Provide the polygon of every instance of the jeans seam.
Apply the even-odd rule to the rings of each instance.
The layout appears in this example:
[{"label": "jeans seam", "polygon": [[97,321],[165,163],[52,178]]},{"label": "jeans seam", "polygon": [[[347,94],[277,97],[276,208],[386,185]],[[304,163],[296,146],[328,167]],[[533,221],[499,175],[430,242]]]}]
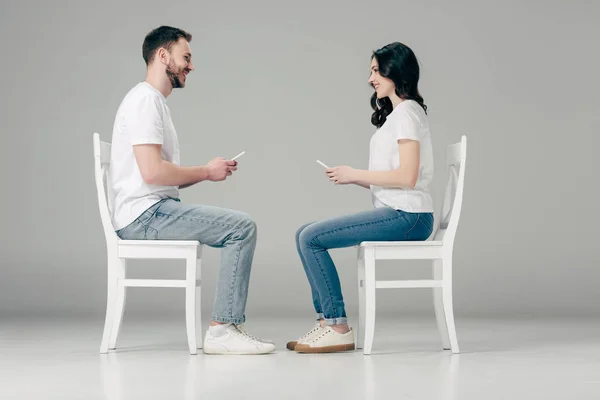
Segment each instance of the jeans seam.
[{"label": "jeans seam", "polygon": [[[311,290],[311,297],[313,297],[313,306],[317,314],[323,315],[323,309],[322,305],[321,300],[318,294],[318,291],[315,284],[313,288],[314,277],[312,279],[312,273],[310,269],[306,265],[306,261],[302,251],[302,247],[300,241],[300,234],[308,227],[315,222],[310,223],[306,224],[300,229],[296,233],[295,238],[296,248],[302,263],[304,269],[308,279]],[[317,293],[316,296],[318,303],[318,307],[316,306],[315,301],[315,296],[313,295],[313,291]]]},{"label": "jeans seam", "polygon": [[432,226],[428,226],[423,220],[423,218],[419,218],[418,221],[420,223],[427,229],[430,231],[430,235],[433,230],[433,223]]},{"label": "jeans seam", "polygon": [[[239,263],[238,264],[239,258],[239,254],[241,250],[241,247],[239,242],[236,243],[236,244],[238,248],[237,249],[235,257],[234,268],[233,266],[232,271],[231,284],[229,290],[230,290],[228,306],[228,312],[233,318],[232,314],[233,312],[233,302],[235,282],[236,277]],[[238,233],[240,230],[240,228],[238,228]]]},{"label": "jeans seam", "polygon": [[340,231],[353,229],[357,227],[364,226],[374,225],[387,222],[401,218],[400,216],[396,216],[389,218],[375,221],[366,223],[356,224],[335,229],[326,231],[319,234],[314,237],[314,239],[318,239],[318,237],[328,234],[335,233]]},{"label": "jeans seam", "polygon": [[[326,275],[320,262],[319,263],[319,258],[315,256],[316,251],[314,250],[316,249],[311,248],[311,250],[319,268],[319,270],[323,277],[328,291],[328,295],[331,305],[332,309],[334,309],[333,304],[332,290],[331,289],[330,283]],[[324,308],[322,302],[321,303],[321,307],[323,315],[325,314]],[[323,250],[326,251],[328,250]]]},{"label": "jeans seam", "polygon": [[408,240],[410,238],[408,237],[410,233],[416,226],[420,219],[421,214],[417,214],[417,218],[413,225],[405,234],[406,239]]},{"label": "jeans seam", "polygon": [[230,229],[240,229],[240,227],[235,225],[226,224],[212,220],[204,219],[202,218],[186,217],[179,215],[174,215],[160,212],[156,212],[156,216],[179,219],[183,219],[188,221],[192,221],[201,223],[205,223],[214,225],[218,225],[229,228]]},{"label": "jeans seam", "polygon": [[381,219],[376,221],[370,222],[364,222],[366,223],[352,225],[341,228],[334,229],[324,232],[320,233],[313,238],[316,239],[320,237],[321,236],[352,229],[361,226],[375,225],[395,220],[401,218],[400,216],[396,216],[391,218]]},{"label": "jeans seam", "polygon": [[152,227],[148,224],[147,225],[143,225],[144,227],[144,235],[146,240],[148,240],[148,234],[149,230],[154,236],[155,234],[156,239],[159,239],[158,235],[158,231]]}]

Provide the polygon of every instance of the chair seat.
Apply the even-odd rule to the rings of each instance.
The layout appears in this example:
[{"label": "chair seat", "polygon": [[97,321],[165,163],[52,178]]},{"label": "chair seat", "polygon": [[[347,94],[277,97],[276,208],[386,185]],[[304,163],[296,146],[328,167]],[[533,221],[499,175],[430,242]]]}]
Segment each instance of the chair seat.
[{"label": "chair seat", "polygon": [[190,240],[124,240],[120,239],[116,242],[118,246],[199,246],[201,242]]},{"label": "chair seat", "polygon": [[439,241],[428,240],[426,241],[364,241],[359,244],[360,247],[402,247],[425,246],[442,246],[443,242]]},{"label": "chair seat", "polygon": [[173,259],[183,259],[194,255],[198,258],[201,257],[203,245],[199,241],[187,240],[117,240],[117,253],[120,258],[138,258]]}]

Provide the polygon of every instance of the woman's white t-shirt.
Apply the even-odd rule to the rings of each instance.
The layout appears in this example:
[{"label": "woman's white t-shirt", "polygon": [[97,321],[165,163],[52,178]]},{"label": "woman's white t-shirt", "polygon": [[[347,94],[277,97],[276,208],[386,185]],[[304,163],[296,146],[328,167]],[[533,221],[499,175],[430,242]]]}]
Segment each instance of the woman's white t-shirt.
[{"label": "woman's white t-shirt", "polygon": [[428,186],[432,180],[434,169],[432,146],[428,120],[423,108],[415,100],[405,100],[396,106],[387,117],[385,122],[373,135],[370,142],[369,171],[388,171],[400,168],[398,140],[405,139],[420,141],[420,162],[418,179],[414,189],[390,188],[370,185],[374,208],[387,207],[408,212],[434,212],[433,203]]}]

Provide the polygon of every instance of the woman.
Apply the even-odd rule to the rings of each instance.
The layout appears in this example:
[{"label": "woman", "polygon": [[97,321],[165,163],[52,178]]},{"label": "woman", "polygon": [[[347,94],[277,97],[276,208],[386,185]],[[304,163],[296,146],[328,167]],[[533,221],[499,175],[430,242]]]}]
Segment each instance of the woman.
[{"label": "woman", "polygon": [[361,241],[414,241],[425,240],[431,235],[433,228],[433,204],[428,188],[433,176],[433,160],[431,138],[424,100],[418,91],[419,67],[415,54],[408,46],[395,42],[375,51],[371,58],[369,83],[375,91],[371,98],[372,115],[371,122],[377,128],[370,141],[369,170],[361,170],[343,166],[326,169],[326,176],[335,184],[355,184],[371,190],[374,209],[354,214],[305,225],[298,230],[296,236],[297,249],[312,290],[313,301],[318,321],[312,329],[296,341],[289,342],[286,347],[300,353],[317,353],[353,350],[355,346],[353,331],[348,325],[339,278],[334,264],[327,250],[358,245]]}]

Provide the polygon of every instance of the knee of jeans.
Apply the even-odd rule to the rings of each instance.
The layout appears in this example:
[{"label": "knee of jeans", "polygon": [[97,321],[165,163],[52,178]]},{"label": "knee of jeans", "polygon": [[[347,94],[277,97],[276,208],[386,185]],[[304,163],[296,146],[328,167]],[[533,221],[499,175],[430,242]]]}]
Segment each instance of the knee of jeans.
[{"label": "knee of jeans", "polygon": [[301,243],[300,242],[300,236],[303,231],[310,225],[310,223],[302,225],[298,230],[297,230],[295,235],[296,243],[297,244]]},{"label": "knee of jeans", "polygon": [[299,245],[309,246],[314,247],[322,247],[319,243],[317,239],[317,235],[313,234],[315,233],[310,230],[312,229],[303,229],[298,235],[298,241]]},{"label": "knee of jeans", "polygon": [[296,241],[296,244],[299,244],[300,242],[300,236],[302,232],[305,227],[304,226],[300,228],[296,231],[295,237]]},{"label": "knee of jeans", "polygon": [[256,236],[257,232],[257,225],[255,221],[248,215],[244,214],[240,222],[240,226],[242,229],[244,233],[244,237],[247,237]]}]

